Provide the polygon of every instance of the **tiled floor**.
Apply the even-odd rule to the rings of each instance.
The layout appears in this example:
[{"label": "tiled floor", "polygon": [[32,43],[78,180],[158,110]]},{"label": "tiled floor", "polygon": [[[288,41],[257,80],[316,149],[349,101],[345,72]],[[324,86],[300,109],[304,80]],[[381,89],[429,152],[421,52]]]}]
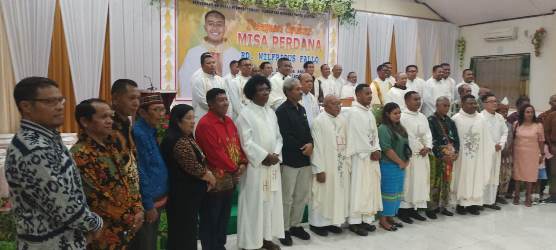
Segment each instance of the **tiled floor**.
[{"label": "tiled floor", "polygon": [[[486,249],[490,250],[507,249],[525,250],[530,249],[556,249],[556,204],[543,204],[528,208],[524,206],[508,205],[503,206],[501,211],[486,210],[479,216],[470,215],[449,217],[441,216],[435,221],[418,222],[400,229],[396,232],[389,232],[379,229],[366,237],[357,236],[346,229],[343,234],[324,237],[317,236],[311,233],[311,241],[303,241],[295,239],[293,247],[282,247],[282,249],[293,250],[322,250],[361,249],[370,250],[377,249],[396,250],[400,249],[415,250],[437,250],[466,249],[475,250]],[[230,235],[228,239],[227,249],[237,249],[235,235]]]}]

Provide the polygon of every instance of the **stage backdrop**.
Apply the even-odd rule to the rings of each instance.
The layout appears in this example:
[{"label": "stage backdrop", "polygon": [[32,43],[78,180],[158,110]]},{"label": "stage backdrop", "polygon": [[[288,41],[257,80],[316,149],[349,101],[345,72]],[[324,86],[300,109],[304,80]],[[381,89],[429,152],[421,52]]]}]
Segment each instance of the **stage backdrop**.
[{"label": "stage backdrop", "polygon": [[[193,0],[176,2],[178,11],[177,26],[177,62],[178,76],[176,89],[178,93],[178,100],[191,100],[191,75],[200,68],[200,55],[209,50],[217,60],[217,74],[223,76],[229,73],[229,65],[230,61],[242,58],[250,58],[255,68],[264,61],[270,61],[276,71],[276,61],[283,56],[291,60],[296,74],[302,70],[303,62],[312,61],[318,64],[327,61],[328,49],[328,36],[329,18],[325,15],[316,16],[296,14],[281,11],[220,5]],[[205,16],[209,11],[218,11],[215,13]]]}]

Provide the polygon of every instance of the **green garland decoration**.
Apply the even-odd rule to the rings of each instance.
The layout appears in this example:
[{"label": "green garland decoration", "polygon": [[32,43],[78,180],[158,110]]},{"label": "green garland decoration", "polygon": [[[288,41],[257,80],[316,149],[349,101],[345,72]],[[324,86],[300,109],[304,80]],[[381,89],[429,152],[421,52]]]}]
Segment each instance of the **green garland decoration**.
[{"label": "green garland decoration", "polygon": [[458,55],[459,63],[460,68],[463,68],[464,62],[464,58],[466,47],[466,40],[462,37],[460,37],[457,41],[457,51]]},{"label": "green garland decoration", "polygon": [[[268,9],[284,9],[293,12],[298,12],[314,14],[331,13],[333,17],[337,17],[340,24],[347,24],[354,25],[356,24],[355,15],[356,11],[353,7],[354,0],[203,0],[204,2],[211,3],[224,3],[234,5],[247,6],[251,6]],[[150,0],[151,5],[160,7],[160,2],[164,0]],[[184,0],[176,0],[180,2]]]}]

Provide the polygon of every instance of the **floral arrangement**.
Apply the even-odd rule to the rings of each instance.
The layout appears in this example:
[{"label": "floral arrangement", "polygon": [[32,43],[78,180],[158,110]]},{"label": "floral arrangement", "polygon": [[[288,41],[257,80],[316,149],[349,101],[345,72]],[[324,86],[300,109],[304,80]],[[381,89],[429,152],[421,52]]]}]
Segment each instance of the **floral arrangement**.
[{"label": "floral arrangement", "polygon": [[460,68],[463,68],[465,51],[466,49],[466,42],[464,38],[462,37],[460,37],[457,41],[457,51],[458,55],[459,63]]},{"label": "floral arrangement", "polygon": [[157,141],[160,145],[164,137],[169,126],[169,120],[170,118],[168,113],[167,115],[166,115],[160,119],[159,123],[156,129],[156,135]]},{"label": "floral arrangement", "polygon": [[533,44],[535,53],[535,56],[540,56],[540,49],[543,44],[543,41],[546,35],[546,31],[545,29],[541,27],[542,28],[537,29],[534,34],[532,39],[531,42]]},{"label": "floral arrangement", "polygon": [[[233,5],[235,4],[243,6],[255,6],[267,9],[276,9],[280,8],[295,12],[307,12],[313,14],[319,14],[328,12],[338,19],[341,24],[356,24],[355,17],[355,9],[352,7],[354,0],[202,0],[203,2],[212,3],[224,3]],[[154,6],[160,6],[161,0],[150,0],[150,4]]]}]

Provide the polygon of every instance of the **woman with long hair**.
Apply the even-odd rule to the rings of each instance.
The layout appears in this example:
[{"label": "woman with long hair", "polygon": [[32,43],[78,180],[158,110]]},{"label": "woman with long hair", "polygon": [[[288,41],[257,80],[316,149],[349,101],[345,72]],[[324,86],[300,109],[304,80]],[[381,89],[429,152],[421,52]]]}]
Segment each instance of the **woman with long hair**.
[{"label": "woman with long hair", "polygon": [[193,137],[195,122],[193,108],[185,104],[179,104],[172,109],[170,115],[169,127],[161,144],[161,151],[169,172],[169,191],[167,207],[168,225],[168,249],[197,249],[197,241],[198,213],[207,190],[215,184],[215,178],[206,165],[204,154],[196,143]]},{"label": "woman with long hair", "polygon": [[535,114],[535,110],[533,106],[529,104],[525,104],[519,108],[519,120],[513,124],[514,130],[513,159],[514,161],[513,178],[515,181],[515,187],[513,204],[518,205],[520,197],[520,188],[521,182],[526,182],[526,193],[525,206],[530,207],[532,203],[531,196],[533,185],[537,180],[539,165],[544,161],[544,152],[543,147],[545,139],[543,126],[538,120]]},{"label": "woman with long hair", "polygon": [[409,164],[409,159],[411,155],[411,151],[408,144],[408,135],[406,130],[400,123],[401,111],[399,106],[394,103],[388,103],[383,107],[382,122],[378,129],[379,138],[382,154],[380,162],[381,178],[381,187],[383,206],[379,226],[388,231],[396,231],[398,227],[403,227],[401,223],[395,221],[393,217],[397,215],[403,193],[403,189],[405,173],[405,169]]}]

